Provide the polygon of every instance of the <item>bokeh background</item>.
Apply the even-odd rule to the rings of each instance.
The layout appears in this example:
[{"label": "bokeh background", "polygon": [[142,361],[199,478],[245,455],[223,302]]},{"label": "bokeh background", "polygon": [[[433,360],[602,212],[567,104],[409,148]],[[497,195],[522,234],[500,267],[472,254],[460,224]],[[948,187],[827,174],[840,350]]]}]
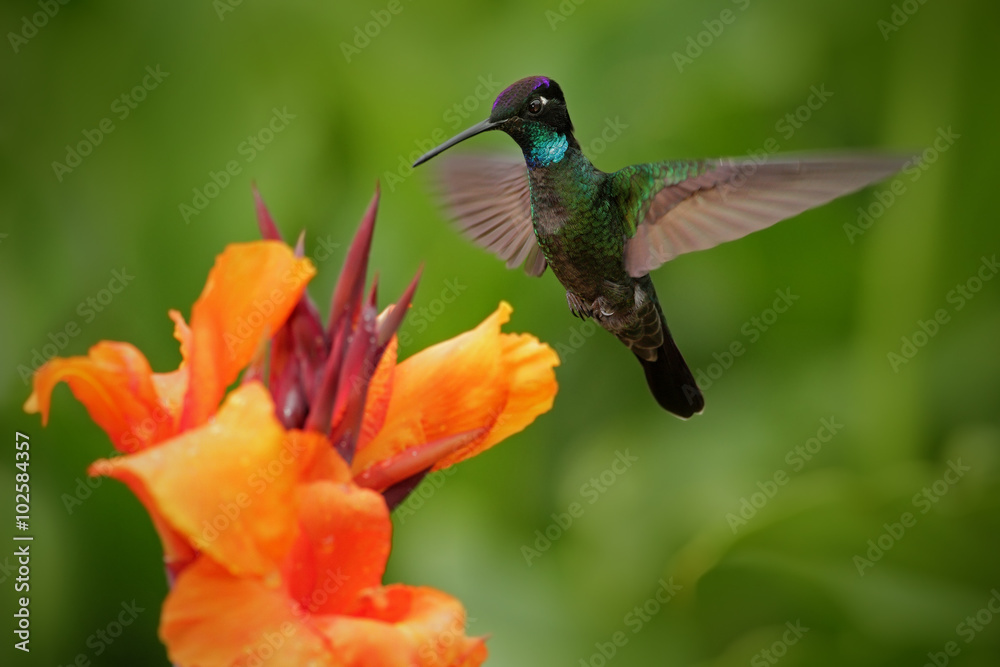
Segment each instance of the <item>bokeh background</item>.
[{"label": "bokeh background", "polygon": [[[101,339],[131,341],[162,371],[180,360],[166,309],[190,310],[215,255],[229,242],[256,238],[250,183],[255,181],[287,236],[303,230],[319,271],[310,291],[324,302],[377,178],[384,189],[372,260],[386,300],[398,295],[422,263],[425,271],[406,330],[414,341],[404,355],[474,326],[504,298],[516,308],[509,330],[532,332],[562,352],[556,406],[529,429],[424,488],[395,518],[394,550],[386,580],[436,586],[464,600],[473,634],[489,634],[490,665],[926,665],[997,665],[1000,654],[1000,620],[986,605],[1000,587],[1000,280],[992,263],[1000,250],[995,204],[1000,6],[987,0],[618,2],[243,2],[71,2],[43,21],[38,2],[3,2],[0,66],[0,302],[4,324],[0,350],[5,534],[13,534],[13,432],[31,436],[33,649],[29,657],[11,651],[12,556],[0,554],[5,653],[21,664],[167,665],[155,632],[165,587],[158,540],[139,502],[116,481],[82,492],[86,466],[111,446],[64,386],[56,390],[51,425],[21,412],[33,356],[74,322],[80,333],[65,340],[61,355],[81,354]],[[866,148],[915,152],[924,160],[891,180],[737,242],[672,261],[654,275],[671,327],[692,368],[701,371],[708,409],[687,423],[663,413],[648,395],[639,366],[615,340],[574,320],[551,273],[539,280],[512,271],[450,230],[430,194],[433,168],[407,169],[415,154],[487,115],[491,98],[513,79],[544,72],[563,85],[581,143],[598,166],[610,171],[630,163],[668,158],[747,154],[775,140],[783,150]],[[53,166],[105,120],[113,129],[69,172]],[[231,160],[240,170],[193,216],[182,211]],[[131,601],[145,610],[110,645],[94,638]],[[478,136],[465,150],[516,152],[508,137]],[[575,501],[585,512],[563,530],[554,519]],[[116,270],[134,276],[118,295],[105,291]],[[767,311],[785,290],[798,299],[782,315]],[[635,460],[620,474],[607,472],[620,454]],[[654,602],[663,582],[674,585],[669,603]]]}]

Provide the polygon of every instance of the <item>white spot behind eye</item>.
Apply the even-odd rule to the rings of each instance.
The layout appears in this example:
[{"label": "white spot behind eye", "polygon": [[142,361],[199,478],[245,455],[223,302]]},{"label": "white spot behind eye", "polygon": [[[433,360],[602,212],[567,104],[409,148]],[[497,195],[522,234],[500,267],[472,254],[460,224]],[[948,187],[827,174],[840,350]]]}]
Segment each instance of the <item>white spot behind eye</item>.
[{"label": "white spot behind eye", "polygon": [[548,103],[548,99],[542,96],[539,96],[539,98],[543,106]]}]

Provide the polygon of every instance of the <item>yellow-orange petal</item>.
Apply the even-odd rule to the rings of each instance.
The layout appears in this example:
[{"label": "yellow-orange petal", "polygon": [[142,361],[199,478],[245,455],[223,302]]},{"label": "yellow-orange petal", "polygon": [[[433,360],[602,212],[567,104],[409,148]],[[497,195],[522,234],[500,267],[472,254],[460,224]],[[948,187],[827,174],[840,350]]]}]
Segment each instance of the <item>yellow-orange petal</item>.
[{"label": "yellow-orange petal", "polygon": [[332,667],[341,665],[323,636],[313,628],[310,618],[292,602],[278,577],[237,577],[203,555],[179,575],[163,606],[159,634],[173,664],[206,667],[223,667],[261,665],[272,667]]},{"label": "yellow-orange petal", "polygon": [[181,313],[175,309],[170,309],[167,314],[174,323],[174,337],[180,344],[180,350],[182,358],[182,366],[190,358],[192,341],[192,335],[191,330]]},{"label": "yellow-orange petal", "polygon": [[189,369],[187,361],[190,355],[191,339],[191,332],[183,317],[178,311],[171,309],[168,314],[175,324],[174,336],[180,344],[182,360],[177,370],[166,373],[154,373],[153,381],[162,402],[174,406],[179,419],[181,408],[187,390],[189,377]]},{"label": "yellow-orange petal", "polygon": [[473,330],[419,352],[396,366],[389,407],[382,428],[373,440],[357,450],[351,469],[356,478],[380,462],[388,460],[413,447],[460,433],[485,428],[484,435],[438,461],[434,467],[438,469],[474,455],[527,426],[540,414],[550,409],[557,389],[553,367],[560,363],[554,351],[530,335],[500,334],[501,325],[508,321],[512,308],[503,301],[496,311]]},{"label": "yellow-orange petal", "polygon": [[488,655],[482,638],[470,638],[465,635],[465,612],[460,602],[451,596],[431,588],[391,585],[369,589],[360,596],[350,615],[323,616],[313,618],[315,626],[325,634],[332,647],[332,651],[345,667],[389,666],[394,667],[470,667],[482,664]]},{"label": "yellow-orange petal", "polygon": [[399,364],[395,369],[392,393],[383,426],[376,437],[365,446],[358,447],[352,462],[352,471],[357,475],[378,462],[387,460],[413,446],[492,425],[506,401],[507,389],[502,377],[499,337],[500,324],[509,317],[509,307],[501,307],[477,327],[452,339],[422,350]]},{"label": "yellow-orange petal", "polygon": [[384,424],[392,391],[398,351],[398,338],[394,335],[387,346],[370,380],[366,400],[362,425],[356,449],[363,449],[368,443],[372,441]]},{"label": "yellow-orange petal", "polygon": [[190,327],[189,381],[180,427],[185,430],[203,424],[215,411],[226,389],[249,362],[261,343],[273,335],[287,318],[315,271],[310,260],[295,258],[291,248],[277,241],[259,241],[250,243],[230,245],[217,257],[202,293],[192,308]]},{"label": "yellow-orange petal", "polygon": [[176,432],[180,406],[159,395],[149,363],[140,351],[128,343],[102,341],[90,349],[87,357],[54,358],[39,368],[34,377],[34,390],[23,407],[28,413],[41,412],[43,425],[47,423],[52,392],[57,382],[66,382],[75,396],[86,408],[91,417],[108,435],[116,449],[123,452],[139,451],[170,437]]},{"label": "yellow-orange petal", "polygon": [[[291,546],[297,534],[295,490],[302,466],[315,457],[308,447],[316,441],[306,439],[301,442],[307,451],[296,451],[288,446],[267,391],[258,383],[247,383],[230,394],[213,421],[139,454],[98,461],[91,468],[92,473],[114,477],[128,484],[139,497],[144,499],[151,514],[185,538],[189,543],[236,573],[261,573],[276,569]],[[167,549],[170,535],[160,531]]]},{"label": "yellow-orange petal", "polygon": [[299,486],[299,519],[302,530],[294,548],[289,552],[282,571],[291,597],[310,614],[344,613],[353,603],[360,591],[380,584],[390,552],[392,526],[387,506],[381,494],[358,487],[352,483],[337,483],[322,481]]},{"label": "yellow-orange petal", "polygon": [[530,334],[501,334],[502,358],[508,384],[507,401],[487,436],[483,440],[471,444],[444,458],[434,468],[439,470],[476,455],[492,447],[508,437],[521,431],[533,422],[535,418],[551,409],[558,387],[553,369],[561,362],[553,349]]},{"label": "yellow-orange petal", "polygon": [[311,460],[304,458],[302,471],[299,477],[299,482],[303,484],[316,481],[349,482],[352,478],[348,465],[332,446],[324,434],[313,431],[290,430],[285,434],[286,446],[296,451],[312,451],[313,455]]}]

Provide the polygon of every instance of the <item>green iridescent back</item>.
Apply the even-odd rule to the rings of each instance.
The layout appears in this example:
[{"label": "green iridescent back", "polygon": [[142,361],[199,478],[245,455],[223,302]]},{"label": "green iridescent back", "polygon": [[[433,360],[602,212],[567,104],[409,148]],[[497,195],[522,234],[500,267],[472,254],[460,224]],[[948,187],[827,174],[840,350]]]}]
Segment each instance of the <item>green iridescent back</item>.
[{"label": "green iridescent back", "polygon": [[627,238],[634,236],[638,225],[642,220],[656,195],[665,188],[682,182],[707,171],[709,167],[706,161],[681,160],[631,165],[610,175],[620,199],[625,215]]}]

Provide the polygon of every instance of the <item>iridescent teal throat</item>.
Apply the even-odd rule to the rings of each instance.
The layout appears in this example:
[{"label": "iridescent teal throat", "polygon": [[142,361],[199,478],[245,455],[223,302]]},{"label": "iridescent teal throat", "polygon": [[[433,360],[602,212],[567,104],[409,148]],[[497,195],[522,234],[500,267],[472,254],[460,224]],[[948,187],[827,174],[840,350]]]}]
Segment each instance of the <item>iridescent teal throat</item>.
[{"label": "iridescent teal throat", "polygon": [[546,129],[531,138],[531,149],[526,157],[526,161],[529,167],[546,167],[562,160],[569,146],[567,138],[564,134],[559,134]]}]

